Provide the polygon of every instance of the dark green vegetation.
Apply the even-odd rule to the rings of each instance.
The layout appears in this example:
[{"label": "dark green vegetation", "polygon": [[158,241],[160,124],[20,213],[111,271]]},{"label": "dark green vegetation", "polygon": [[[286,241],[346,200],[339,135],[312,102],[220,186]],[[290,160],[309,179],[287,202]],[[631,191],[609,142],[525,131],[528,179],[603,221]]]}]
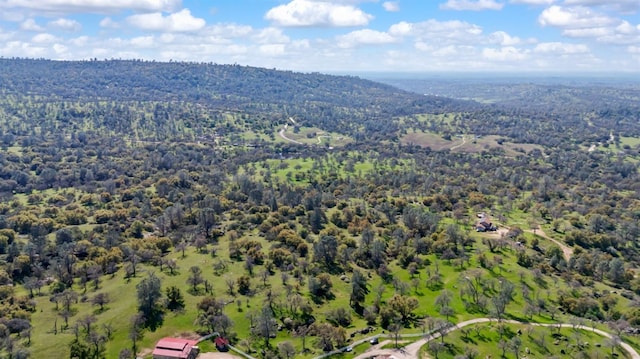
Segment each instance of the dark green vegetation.
[{"label": "dark green vegetation", "polygon": [[[0,333],[3,355],[43,357],[126,357],[150,349],[161,336],[219,332],[239,347],[265,357],[308,357],[346,344],[351,334],[369,326],[394,333],[420,331],[435,319],[453,321],[486,316],[546,322],[566,321],[575,316],[622,327],[640,324],[640,282],[636,275],[640,211],[638,170],[640,127],[637,88],[615,91],[617,102],[591,109],[570,105],[585,101],[574,88],[565,89],[567,106],[558,106],[549,99],[531,107],[492,106],[409,93],[358,78],[282,72],[240,66],[126,61],[57,62],[1,59],[0,64],[0,194]],[[487,212],[502,231],[480,234],[471,230],[478,212]],[[298,145],[278,135],[287,124],[286,138],[317,138],[318,144]]]}]

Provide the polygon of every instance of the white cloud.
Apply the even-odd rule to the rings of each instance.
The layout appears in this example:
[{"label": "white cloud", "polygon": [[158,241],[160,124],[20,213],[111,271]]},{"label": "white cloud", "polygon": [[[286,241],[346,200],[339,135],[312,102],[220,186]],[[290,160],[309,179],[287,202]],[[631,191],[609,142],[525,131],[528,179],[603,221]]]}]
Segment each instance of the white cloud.
[{"label": "white cloud", "polygon": [[38,25],[34,19],[27,19],[20,24],[20,29],[24,31],[30,31],[39,32],[44,31],[44,28]]},{"label": "white cloud", "polygon": [[77,47],[84,47],[89,43],[90,39],[88,36],[80,36],[76,38],[74,38],[69,40],[69,43]]},{"label": "white cloud", "polygon": [[473,11],[492,10],[501,10],[505,4],[494,0],[449,0],[445,3],[440,5],[440,8],[446,10],[456,10],[460,11],[465,10]]},{"label": "white cloud", "polygon": [[267,44],[259,46],[259,50],[262,55],[269,56],[281,56],[285,54],[286,50],[285,45],[281,44]]},{"label": "white cloud", "polygon": [[120,27],[120,25],[111,18],[109,17],[105,17],[99,22],[100,27],[107,28],[111,28],[115,29]]},{"label": "white cloud", "polygon": [[163,43],[171,43],[175,41],[176,37],[176,35],[172,33],[164,33],[159,36],[159,40]]},{"label": "white cloud", "polygon": [[636,26],[634,26],[627,21],[623,21],[615,28],[616,32],[623,34],[634,34],[638,33],[640,29],[640,25]]},{"label": "white cloud", "polygon": [[60,30],[69,31],[78,31],[82,29],[82,26],[78,21],[69,19],[61,18],[55,20],[48,23],[48,27],[49,27]]},{"label": "white cloud", "polygon": [[602,7],[603,9],[617,11],[625,13],[632,13],[637,12],[640,8],[640,1],[636,0],[565,0],[564,3],[570,6],[581,6]]},{"label": "white cloud", "polygon": [[631,24],[627,21],[620,18],[616,18],[590,8],[582,6],[572,7],[563,7],[554,5],[543,11],[538,18],[539,23],[544,26],[551,26],[561,28],[563,36],[574,38],[592,38],[600,43],[624,45],[640,43],[640,26]]},{"label": "white cloud", "polygon": [[59,58],[64,58],[66,54],[67,56],[68,50],[69,50],[67,46],[57,43],[53,45],[52,48],[58,57]]},{"label": "white cloud", "polygon": [[538,19],[539,23],[544,26],[551,26],[565,28],[588,28],[608,26],[614,24],[616,20],[606,15],[597,12],[587,7],[564,7],[553,5],[542,12]]},{"label": "white cloud", "polygon": [[514,47],[503,47],[499,49],[491,48],[487,48],[483,49],[482,54],[484,58],[490,61],[506,62],[511,61],[521,61],[527,59],[528,56],[526,52]]},{"label": "white cloud", "polygon": [[51,34],[47,33],[42,33],[36,35],[32,37],[31,42],[38,44],[42,44],[53,43],[60,41],[61,40],[57,37]]},{"label": "white cloud", "polygon": [[20,57],[29,57],[38,58],[46,56],[48,52],[46,47],[38,46],[34,46],[30,43],[21,41],[11,41],[4,44],[3,47],[0,43],[0,52],[5,56],[9,57],[13,56]]},{"label": "white cloud", "polygon": [[420,51],[425,52],[429,52],[434,50],[434,47],[431,45],[422,41],[416,41],[414,44],[414,48]]},{"label": "white cloud", "polygon": [[[13,11],[5,10],[3,9],[0,13],[0,20],[8,21],[13,22],[20,22],[24,20],[25,16],[23,12],[21,11]],[[0,4],[0,9],[2,9],[1,2]]]},{"label": "white cloud", "polygon": [[463,46],[449,45],[435,50],[430,53],[434,56],[446,58],[460,57],[474,53],[475,51],[474,47],[470,46]]},{"label": "white cloud", "polygon": [[350,5],[335,4],[330,2],[325,1],[293,0],[287,4],[278,6],[271,9],[265,14],[265,18],[280,26],[302,27],[319,26],[339,27],[356,26],[362,26],[367,25],[373,16],[364,12],[360,9]]},{"label": "white cloud", "polygon": [[613,32],[612,28],[608,27],[595,27],[591,28],[587,28],[567,29],[563,30],[562,34],[567,37],[576,38],[596,38],[611,35]]},{"label": "white cloud", "polygon": [[626,51],[632,54],[640,54],[640,46],[628,46]]},{"label": "white cloud", "polygon": [[138,48],[150,48],[156,45],[155,38],[154,36],[141,36],[130,39],[130,43],[131,45]]},{"label": "white cloud", "polygon": [[0,8],[27,9],[40,12],[46,12],[59,14],[82,13],[114,13],[126,10],[130,10],[144,12],[157,12],[161,11],[168,12],[175,11],[181,7],[182,0],[0,0]]},{"label": "white cloud", "polygon": [[338,46],[342,48],[351,48],[356,47],[362,45],[378,45],[389,44],[397,41],[393,36],[392,36],[385,32],[381,32],[369,29],[364,29],[351,32],[345,35],[337,36]]},{"label": "white cloud", "polygon": [[494,44],[498,44],[502,46],[511,46],[516,45],[521,43],[523,41],[518,37],[514,37],[503,31],[497,31],[489,35],[489,42]]},{"label": "white cloud", "polygon": [[414,37],[417,42],[446,44],[455,43],[461,43],[466,44],[477,40],[482,33],[482,28],[476,25],[456,20],[452,21],[441,21],[430,19],[424,22],[414,23],[402,22],[392,25],[389,30],[390,35],[398,37]]},{"label": "white cloud", "polygon": [[544,43],[541,43],[535,46],[536,47],[532,50],[536,53],[549,54],[584,54],[590,52],[589,47],[583,44],[574,44],[558,42],[548,42]]},{"label": "white cloud", "polygon": [[214,24],[216,25],[209,26],[199,32],[202,34],[208,36],[214,37],[235,38],[244,37],[250,35],[254,29],[251,26],[234,24]]},{"label": "white cloud", "polygon": [[631,33],[624,33],[617,31],[612,31],[611,33],[600,36],[596,38],[598,42],[607,44],[624,45],[629,45],[640,44],[640,28],[636,31]]},{"label": "white cloud", "polygon": [[413,23],[405,22],[404,21],[399,23],[395,24],[390,27],[389,32],[395,36],[406,36],[410,35],[414,33],[415,26]]},{"label": "white cloud", "polygon": [[197,18],[192,16],[190,10],[185,8],[181,11],[164,16],[160,13],[139,14],[130,16],[127,18],[127,22],[134,26],[144,30],[167,32],[182,32],[195,31],[203,28],[206,24],[205,19]]},{"label": "white cloud", "polygon": [[276,28],[270,27],[261,30],[255,35],[253,37],[254,41],[261,44],[281,44],[290,42],[290,38],[281,31],[283,30]]},{"label": "white cloud", "polygon": [[400,11],[400,6],[398,1],[386,1],[382,4],[384,9],[389,12],[396,12]]},{"label": "white cloud", "polygon": [[556,0],[510,0],[509,2],[513,4],[517,4],[536,5],[548,5],[552,4],[556,2]]}]

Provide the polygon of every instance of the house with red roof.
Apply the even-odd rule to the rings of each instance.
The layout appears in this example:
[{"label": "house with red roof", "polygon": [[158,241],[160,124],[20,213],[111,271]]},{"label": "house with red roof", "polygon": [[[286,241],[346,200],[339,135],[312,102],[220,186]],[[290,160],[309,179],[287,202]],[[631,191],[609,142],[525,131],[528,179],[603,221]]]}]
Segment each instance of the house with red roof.
[{"label": "house with red roof", "polygon": [[198,341],[185,339],[168,337],[162,339],[157,343],[152,355],[153,359],[195,359],[199,353],[199,349],[196,345]]}]

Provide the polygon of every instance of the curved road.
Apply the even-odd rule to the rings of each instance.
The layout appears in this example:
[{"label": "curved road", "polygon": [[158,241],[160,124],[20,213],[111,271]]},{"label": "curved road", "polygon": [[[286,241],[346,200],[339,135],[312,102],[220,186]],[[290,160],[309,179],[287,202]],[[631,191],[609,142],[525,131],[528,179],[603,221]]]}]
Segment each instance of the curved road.
[{"label": "curved road", "polygon": [[454,150],[463,146],[466,144],[466,139],[464,135],[462,137],[462,143],[454,146],[449,149],[450,150]]},{"label": "curved road", "polygon": [[285,140],[289,142],[301,145],[304,145],[304,143],[286,137],[285,132],[287,129],[288,125],[285,124],[283,128],[278,132],[280,137]]},{"label": "curved road", "polygon": [[[285,133],[288,128],[288,124],[285,124],[283,128],[279,130],[278,135],[283,139],[289,142],[301,145],[305,145],[305,143],[292,139],[288,137],[287,137]],[[318,135],[317,138],[318,144],[322,144],[321,139],[323,138],[327,138],[331,139],[332,137],[333,136],[323,135]]]},{"label": "curved road", "polygon": [[[574,250],[570,247],[556,239],[549,236],[541,229],[537,229],[535,232],[532,230],[524,230],[524,232],[531,233],[535,235],[539,236],[550,241],[559,246],[563,253],[564,258],[568,262],[571,257],[572,257]],[[506,233],[511,228],[501,224],[497,232],[484,232],[488,234],[494,233],[497,235],[502,235]]]},{"label": "curved road", "polygon": [[[392,355],[397,359],[419,359],[418,355],[420,348],[430,341],[440,337],[440,333],[433,333],[399,350],[387,349],[373,349],[355,357],[354,359],[365,359],[380,355]],[[495,321],[495,319],[485,318],[478,318],[459,323],[451,327],[446,331],[447,333],[474,324]],[[612,338],[611,334],[601,330],[582,325],[564,324],[560,324],[561,327],[573,327],[584,330],[590,330],[597,334],[607,338]],[[640,359],[640,354],[627,343],[621,342],[619,346],[629,353],[632,359]],[[527,324],[535,326],[540,326],[547,327],[556,325],[558,324],[525,323],[512,320],[503,320],[504,323],[521,324]]]},{"label": "curved road", "polygon": [[560,247],[566,260],[569,261],[569,260],[573,254],[573,248],[569,247],[565,244],[551,237],[546,235],[546,234],[543,230],[539,229],[538,228],[535,232],[532,230],[526,230],[526,232],[532,233],[546,239],[551,241],[556,244]]}]

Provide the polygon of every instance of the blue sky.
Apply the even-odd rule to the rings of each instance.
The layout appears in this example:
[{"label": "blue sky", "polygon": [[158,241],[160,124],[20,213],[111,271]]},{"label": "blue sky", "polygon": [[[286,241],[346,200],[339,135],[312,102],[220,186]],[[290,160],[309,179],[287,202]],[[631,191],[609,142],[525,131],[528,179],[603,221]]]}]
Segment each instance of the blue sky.
[{"label": "blue sky", "polygon": [[0,0],[0,57],[30,57],[66,60],[111,58],[231,63],[289,70],[350,73],[369,72],[571,72],[640,72],[640,0],[278,0]]}]

